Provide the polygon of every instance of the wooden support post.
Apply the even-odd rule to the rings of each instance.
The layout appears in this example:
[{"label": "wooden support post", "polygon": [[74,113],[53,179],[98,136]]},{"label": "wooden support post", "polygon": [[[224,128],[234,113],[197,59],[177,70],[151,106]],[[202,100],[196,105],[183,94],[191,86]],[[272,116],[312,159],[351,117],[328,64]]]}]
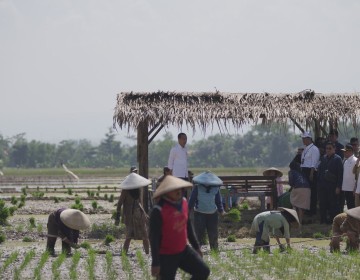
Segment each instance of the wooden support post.
[{"label": "wooden support post", "polygon": [[[137,129],[137,159],[139,167],[139,175],[144,176],[142,177],[148,178],[149,175],[148,170],[148,125],[147,121],[142,121],[139,125]],[[145,211],[148,212],[149,210],[148,203],[148,199],[149,195],[148,192],[148,188],[142,188],[142,204]]]}]

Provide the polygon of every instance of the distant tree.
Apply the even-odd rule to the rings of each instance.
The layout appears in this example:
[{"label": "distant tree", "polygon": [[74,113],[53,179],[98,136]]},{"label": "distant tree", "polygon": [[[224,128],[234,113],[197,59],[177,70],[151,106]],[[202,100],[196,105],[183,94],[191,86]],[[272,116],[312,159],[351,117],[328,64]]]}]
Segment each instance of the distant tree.
[{"label": "distant tree", "polygon": [[101,141],[101,142],[97,150],[97,159],[98,165],[103,166],[119,167],[123,166],[123,162],[121,161],[122,153],[121,142],[119,141],[115,141],[116,134],[112,128],[109,128],[109,132],[105,134],[105,139]]},{"label": "distant tree", "polygon": [[175,144],[176,143],[174,139],[172,134],[170,132],[166,132],[168,133],[165,133],[162,140],[154,140],[149,146],[149,166],[152,167],[162,167],[167,165],[170,150]]}]

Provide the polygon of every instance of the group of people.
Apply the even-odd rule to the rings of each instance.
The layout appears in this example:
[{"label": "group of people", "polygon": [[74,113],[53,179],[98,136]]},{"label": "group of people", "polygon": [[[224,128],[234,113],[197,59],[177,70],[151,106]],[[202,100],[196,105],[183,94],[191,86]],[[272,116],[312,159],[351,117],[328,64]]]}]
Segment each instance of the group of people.
[{"label": "group of people", "polygon": [[[225,213],[219,188],[223,183],[219,177],[208,171],[195,176],[191,181],[187,163],[186,133],[179,133],[178,143],[170,152],[168,163],[153,195],[155,203],[149,217],[141,204],[141,189],[150,185],[151,181],[137,174],[137,167],[132,167],[128,176],[119,185],[122,190],[117,205],[115,224],[119,224],[121,219],[126,228],[126,235],[122,250],[127,253],[132,239],[142,240],[145,253],[149,254],[151,248],[152,264],[151,272],[153,276],[163,279],[174,279],[178,268],[190,273],[194,279],[207,279],[210,273],[209,268],[202,259],[201,247],[205,242],[205,236],[207,231],[210,248],[218,251],[218,215]],[[354,199],[354,193],[360,194],[360,187],[356,188],[360,160],[355,157],[358,151],[355,144],[349,144],[344,147],[334,140],[325,143],[323,153],[320,147],[314,145],[310,132],[304,132],[302,137],[305,148],[298,153],[290,164],[289,183],[292,187],[291,200],[295,210],[283,207],[276,210],[266,211],[255,216],[252,225],[252,230],[256,236],[253,252],[257,253],[259,249],[270,250],[270,232],[272,231],[281,250],[286,249],[278,237],[284,236],[290,249],[290,226],[296,224],[301,225],[304,211],[308,210],[310,215],[316,213],[317,204],[319,200],[321,222],[333,222],[333,239],[330,245],[333,251],[338,250],[341,237],[346,234],[349,238],[349,248],[358,248],[358,237],[360,233],[360,213],[359,200]],[[63,250],[69,253],[72,247],[76,249],[80,230],[90,227],[90,220],[80,211],[72,209],[60,209],[49,215],[47,250],[53,253],[57,235],[63,239]],[[347,205],[347,212],[341,214],[345,200]],[[186,190],[191,188],[191,193],[188,198]],[[329,134],[337,136],[337,132]]]}]

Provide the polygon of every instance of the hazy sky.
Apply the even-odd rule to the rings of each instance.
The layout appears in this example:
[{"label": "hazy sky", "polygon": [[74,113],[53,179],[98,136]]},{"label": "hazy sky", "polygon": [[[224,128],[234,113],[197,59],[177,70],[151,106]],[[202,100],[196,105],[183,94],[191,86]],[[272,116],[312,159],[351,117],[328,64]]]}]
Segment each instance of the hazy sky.
[{"label": "hazy sky", "polygon": [[[43,0],[0,0],[0,135],[11,136],[25,131],[27,139],[54,142],[65,139],[90,139],[94,141],[101,139],[112,125],[113,110],[116,104],[116,93],[123,91],[214,91],[214,87],[221,91],[232,92],[297,92],[308,88],[325,93],[360,92],[360,0],[328,0],[247,0],[128,0],[124,1],[66,0],[57,1]],[[128,131],[119,131],[119,139],[123,140]]]}]

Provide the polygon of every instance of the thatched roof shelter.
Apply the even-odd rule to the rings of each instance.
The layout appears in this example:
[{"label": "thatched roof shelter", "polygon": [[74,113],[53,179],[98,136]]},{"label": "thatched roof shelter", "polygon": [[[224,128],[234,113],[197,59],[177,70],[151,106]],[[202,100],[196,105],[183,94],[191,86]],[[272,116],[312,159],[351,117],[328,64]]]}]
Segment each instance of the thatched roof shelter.
[{"label": "thatched roof shelter", "polygon": [[[247,124],[262,122],[267,124],[276,123],[287,123],[290,118],[301,131],[305,128],[312,128],[315,132],[315,137],[320,136],[321,131],[326,134],[326,125],[330,128],[337,127],[338,120],[352,123],[354,128],[359,121],[360,94],[320,94],[310,90],[306,90],[300,93],[290,94],[248,93],[223,93],[217,92],[211,93],[167,92],[162,91],[145,93],[123,92],[118,95],[113,119],[115,127],[131,129],[137,129],[139,173],[148,178],[148,145],[163,127],[171,125],[181,127],[185,125],[195,130],[197,126],[204,131],[210,126],[218,125],[221,130],[230,126],[237,128]],[[146,205],[147,195],[145,191],[144,201]]]},{"label": "thatched roof shelter", "polygon": [[207,93],[169,92],[135,93],[131,92],[118,94],[114,117],[114,126],[118,125],[121,128],[137,128],[141,122],[146,121],[150,127],[160,124],[165,126],[172,125],[180,127],[185,125],[195,130],[196,124],[205,131],[207,127],[223,123],[238,128],[245,124],[261,121],[269,123],[274,122],[287,122],[290,118],[305,127],[309,127],[316,120],[322,122],[328,122],[336,125],[337,120],[349,121],[353,124],[357,123],[360,104],[360,94],[320,94],[310,90],[306,90],[300,93],[292,94],[248,93]]}]

